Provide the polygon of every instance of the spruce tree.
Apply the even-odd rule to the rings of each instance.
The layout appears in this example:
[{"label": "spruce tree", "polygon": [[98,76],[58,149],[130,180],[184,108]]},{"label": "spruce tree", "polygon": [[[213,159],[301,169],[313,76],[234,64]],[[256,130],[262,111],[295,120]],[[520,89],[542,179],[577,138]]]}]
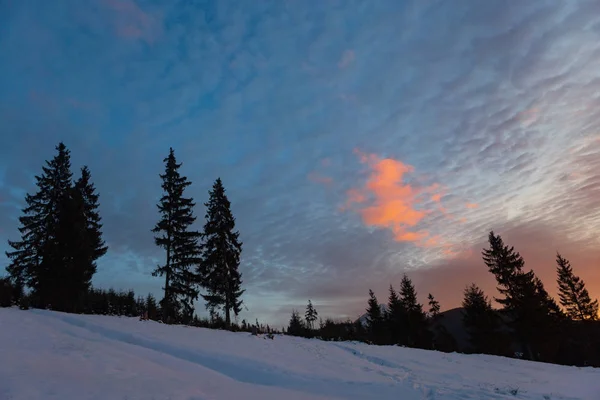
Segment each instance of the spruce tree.
[{"label": "spruce tree", "polygon": [[411,312],[418,312],[422,313],[422,305],[418,303],[417,297],[417,293],[413,284],[406,274],[404,274],[401,282],[400,291],[400,301],[406,311]]},{"label": "spruce tree", "polygon": [[505,245],[501,237],[492,231],[489,235],[489,248],[482,251],[483,259],[489,270],[495,277],[498,284],[497,288],[502,297],[495,300],[503,306],[503,311],[507,316],[514,331],[525,352],[530,359],[548,359],[552,342],[557,336],[558,325],[562,317],[560,310],[557,305],[544,288],[542,283],[531,270],[527,272],[523,271],[524,261],[520,254],[511,247]]},{"label": "spruce tree", "polygon": [[302,336],[304,331],[304,324],[298,311],[294,310],[293,309],[292,313],[287,330],[287,334],[289,335],[296,336]]},{"label": "spruce tree", "polygon": [[417,293],[413,284],[405,273],[401,282],[400,291],[400,301],[407,315],[408,346],[415,347],[428,347],[431,338],[431,334],[428,329],[426,318],[426,315],[423,310],[423,306],[417,301]]},{"label": "spruce tree", "polygon": [[177,162],[172,147],[164,160],[165,166],[165,173],[161,174],[163,194],[157,206],[161,217],[152,231],[157,234],[155,241],[156,245],[166,250],[165,264],[158,266],[153,272],[153,276],[165,276],[164,296],[161,301],[162,317],[164,322],[169,323],[178,321],[189,322],[193,318],[194,308],[193,302],[198,298],[197,277],[192,268],[200,263],[199,233],[190,228],[197,218],[193,215],[194,199],[184,196],[185,189],[192,184],[186,177],[180,174],[179,169],[182,164]]},{"label": "spruce tree", "polygon": [[367,322],[367,329],[370,335],[372,341],[376,343],[380,343],[382,339],[384,326],[384,320],[382,311],[379,303],[373,291],[370,288],[369,292],[369,296],[366,320]]},{"label": "spruce tree", "polygon": [[598,300],[592,300],[589,295],[584,282],[581,278],[575,275],[569,261],[557,253],[557,280],[559,291],[559,295],[560,303],[564,308],[568,317],[574,320],[594,320],[598,319]]},{"label": "spruce tree", "polygon": [[463,323],[468,333],[472,351],[476,353],[499,354],[493,350],[496,343],[500,321],[497,315],[492,308],[491,302],[481,289],[474,284],[472,284],[464,289],[464,298],[462,302],[463,312]]},{"label": "spruce tree", "polygon": [[159,317],[160,311],[156,302],[156,300],[152,293],[149,293],[146,299],[146,310],[148,318],[148,319],[157,321],[161,318]]},{"label": "spruce tree", "polygon": [[5,252],[10,261],[7,270],[13,283],[21,287],[25,285],[31,288],[34,305],[44,307],[53,303],[61,302],[63,295],[61,286],[65,277],[63,262],[66,254],[60,254],[61,250],[57,241],[57,231],[59,227],[59,220],[72,187],[72,178],[70,158],[70,152],[62,142],[55,146],[58,154],[50,161],[46,161],[46,165],[42,167],[43,173],[35,177],[38,190],[34,195],[27,194],[25,200],[27,205],[22,211],[23,216],[19,217],[21,240],[8,242],[13,251]]},{"label": "spruce tree", "polygon": [[207,207],[206,222],[204,226],[202,251],[202,259],[197,271],[202,286],[206,289],[207,293],[202,295],[206,302],[206,307],[213,313],[217,309],[223,309],[225,316],[225,323],[228,328],[231,322],[231,310],[236,317],[240,312],[243,302],[241,297],[245,290],[241,289],[242,281],[242,276],[239,271],[240,257],[242,249],[242,243],[239,239],[239,232],[235,230],[235,219],[232,214],[230,202],[227,197],[221,179],[218,177],[209,193],[209,201],[204,205]]},{"label": "spruce tree", "polygon": [[373,291],[370,288],[369,292],[369,296],[367,312],[367,322],[369,327],[373,327],[382,321],[382,315],[381,308],[377,299]]},{"label": "spruce tree", "polygon": [[439,323],[441,315],[440,314],[440,305],[439,303],[430,292],[428,295],[428,301],[429,309],[427,315],[429,324],[431,327],[432,345],[432,349],[437,349],[437,345],[441,338],[442,334],[446,335],[447,332],[444,326]]},{"label": "spruce tree", "polygon": [[390,335],[391,343],[396,344],[407,345],[408,341],[407,333],[407,313],[397,293],[394,289],[392,285],[389,286],[389,294],[386,315],[386,320]]},{"label": "spruce tree", "polygon": [[429,313],[429,317],[435,320],[439,315],[440,311],[440,306],[439,302],[435,299],[431,293],[428,294]]},{"label": "spruce tree", "polygon": [[93,262],[105,255],[108,249],[102,237],[102,227],[101,218],[98,211],[99,205],[99,196],[91,179],[91,173],[88,167],[84,166],[81,170],[81,175],[75,184],[75,192],[82,204],[82,210],[86,223],[86,230],[89,243],[90,257]]},{"label": "spruce tree", "polygon": [[83,303],[90,288],[92,277],[97,272],[96,260],[107,252],[107,247],[102,239],[101,220],[98,210],[98,201],[99,197],[91,180],[91,175],[88,167],[82,167],[81,176],[75,183],[63,200],[61,204],[57,226],[56,242],[58,247],[56,253],[60,258],[56,260],[61,266],[63,272],[61,276],[61,299],[58,303],[60,309],[67,311],[79,311],[85,307]]},{"label": "spruce tree", "polygon": [[311,300],[309,300],[306,309],[305,315],[305,319],[307,324],[307,328],[312,330],[313,328],[314,330],[314,323],[317,319],[318,317],[318,313],[312,304]]},{"label": "spruce tree", "polygon": [[451,334],[443,323],[444,315],[440,313],[441,308],[440,304],[430,292],[428,298],[429,309],[428,314],[428,321],[431,328],[432,349],[448,352],[456,351],[457,345],[454,336]]},{"label": "spruce tree", "polygon": [[68,193],[63,199],[59,208],[59,217],[55,227],[55,244],[45,256],[52,260],[53,268],[52,276],[56,286],[61,288],[53,297],[51,304],[53,309],[70,312],[78,311],[91,284],[91,278],[96,271],[96,267],[91,258],[90,246],[86,229],[86,222],[83,210],[83,201],[75,189],[71,188]]}]

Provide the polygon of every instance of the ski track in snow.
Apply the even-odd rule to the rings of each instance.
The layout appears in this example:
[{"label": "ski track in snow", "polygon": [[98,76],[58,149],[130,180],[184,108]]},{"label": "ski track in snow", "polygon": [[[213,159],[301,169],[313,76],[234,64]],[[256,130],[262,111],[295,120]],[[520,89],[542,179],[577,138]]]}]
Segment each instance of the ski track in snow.
[{"label": "ski track in snow", "polygon": [[50,399],[71,400],[98,399],[135,400],[282,399],[348,399],[457,400],[461,399],[600,400],[600,369],[567,367],[490,356],[451,354],[390,346],[372,346],[351,342],[329,342],[281,336],[271,340],[246,334],[179,326],[169,326],[136,318],[78,315],[39,310],[10,309],[0,309],[0,400]]}]

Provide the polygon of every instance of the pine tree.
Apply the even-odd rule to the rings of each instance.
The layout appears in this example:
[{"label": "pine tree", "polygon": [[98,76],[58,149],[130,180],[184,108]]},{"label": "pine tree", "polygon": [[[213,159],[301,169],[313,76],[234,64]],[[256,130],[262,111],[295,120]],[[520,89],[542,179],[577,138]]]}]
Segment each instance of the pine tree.
[{"label": "pine tree", "polygon": [[369,296],[366,320],[367,322],[367,329],[369,333],[371,340],[376,343],[380,343],[382,342],[384,326],[384,316],[382,312],[381,307],[373,291],[369,289]]},{"label": "pine tree", "polygon": [[60,204],[58,218],[55,228],[55,243],[50,252],[46,256],[52,260],[52,264],[56,266],[52,274],[57,286],[61,288],[54,296],[51,304],[54,309],[70,312],[78,311],[82,305],[84,297],[91,285],[92,276],[97,271],[92,259],[92,251],[88,235],[85,216],[83,209],[83,200],[75,188],[71,188]]},{"label": "pine tree", "polygon": [[91,253],[90,256],[93,263],[107,253],[108,248],[103,240],[101,231],[102,227],[101,218],[98,211],[99,205],[99,196],[96,192],[95,187],[91,180],[91,173],[88,167],[84,166],[81,170],[81,175],[75,184],[75,192],[82,202],[82,209],[84,217],[86,221],[86,229]]},{"label": "pine tree", "polygon": [[242,243],[239,239],[239,232],[235,230],[235,220],[230,209],[231,204],[226,195],[221,179],[217,178],[209,194],[209,200],[205,205],[207,209],[203,235],[204,240],[203,247],[202,260],[197,270],[201,284],[206,290],[208,294],[202,295],[206,302],[206,307],[212,312],[221,307],[225,313],[225,323],[228,328],[231,321],[230,314],[232,310],[236,317],[241,310],[243,302],[241,296],[246,291],[241,288],[242,282],[242,276],[239,270],[240,258]]},{"label": "pine tree", "polygon": [[586,288],[583,280],[579,277],[575,275],[569,261],[557,253],[557,280],[559,291],[560,302],[566,311],[568,317],[575,320],[598,320],[598,300],[592,301]]},{"label": "pine tree", "polygon": [[430,348],[441,351],[450,352],[456,351],[457,347],[456,340],[443,323],[444,315],[440,313],[441,308],[440,304],[430,292],[428,298],[429,309],[428,314],[428,320],[431,331],[430,331],[432,343]]},{"label": "pine tree", "polygon": [[426,317],[421,304],[417,301],[417,293],[413,284],[405,273],[401,282],[400,291],[400,301],[407,315],[408,346],[427,347],[430,342],[431,344],[431,334],[428,329]]},{"label": "pine tree", "polygon": [[65,273],[62,263],[66,255],[59,253],[57,238],[60,214],[72,187],[71,174],[70,152],[62,142],[55,147],[58,153],[51,161],[46,161],[46,166],[42,167],[43,173],[35,177],[38,192],[33,195],[27,194],[25,200],[27,205],[22,211],[23,215],[19,219],[20,225],[21,241],[8,241],[9,246],[14,250],[5,254],[10,260],[10,264],[7,268],[12,282],[18,286],[28,285],[32,290],[32,297],[36,306],[44,306],[59,302],[62,296],[61,286]]},{"label": "pine tree", "polygon": [[407,337],[408,333],[406,328],[408,323],[408,315],[397,293],[394,289],[392,285],[389,286],[389,294],[386,315],[386,319],[390,335],[391,343],[396,344],[407,345],[408,341]]},{"label": "pine tree", "polygon": [[369,296],[367,312],[367,322],[369,327],[372,328],[382,321],[383,318],[381,308],[377,299],[373,291],[369,289]]},{"label": "pine tree", "polygon": [[400,291],[400,301],[406,311],[411,312],[418,312],[422,313],[422,305],[418,303],[416,290],[412,282],[405,273],[401,282]]},{"label": "pine tree", "polygon": [[495,277],[498,284],[498,291],[503,297],[495,300],[503,306],[503,310],[507,315],[519,341],[523,346],[525,352],[530,359],[549,358],[551,343],[555,338],[562,314],[558,306],[545,290],[542,283],[535,275],[533,271],[523,272],[524,260],[515,249],[504,244],[501,237],[492,231],[489,235],[489,248],[482,251],[483,259],[489,270]]},{"label": "pine tree", "polygon": [[482,252],[483,259],[490,272],[495,275],[498,285],[497,291],[505,298],[495,298],[496,301],[508,309],[514,307],[519,293],[516,286],[519,276],[523,275],[523,271],[524,261],[520,254],[514,250],[514,247],[505,246],[501,237],[492,231],[489,235],[488,239],[490,247]]},{"label": "pine tree", "polygon": [[430,307],[429,309],[429,313],[428,313],[430,318],[435,319],[439,316],[440,310],[440,306],[439,302],[435,299],[431,293],[429,293],[428,296],[428,303]]},{"label": "pine tree", "polygon": [[287,330],[287,334],[289,335],[298,336],[302,336],[302,335],[304,331],[304,324],[298,312],[299,311],[293,310],[292,313]]},{"label": "pine tree", "polygon": [[192,268],[199,264],[200,249],[198,241],[201,235],[190,228],[196,219],[193,214],[194,202],[192,198],[184,197],[184,191],[192,183],[185,177],[180,174],[179,169],[182,164],[177,162],[172,147],[164,160],[165,164],[165,173],[161,174],[163,194],[158,205],[161,218],[152,231],[159,235],[155,237],[156,245],[165,249],[166,253],[165,264],[158,266],[153,272],[153,276],[165,276],[164,296],[161,302],[162,316],[164,322],[171,323],[179,320],[188,323],[193,318],[194,308],[193,302],[198,298],[197,277]]},{"label": "pine tree", "polygon": [[146,310],[148,318],[148,319],[156,321],[160,319],[159,316],[159,310],[154,296],[150,293],[149,293],[146,299]]},{"label": "pine tree", "polygon": [[462,303],[463,311],[463,323],[469,335],[469,339],[473,351],[477,353],[498,354],[493,350],[493,345],[497,337],[500,321],[497,315],[492,309],[491,302],[481,289],[474,284],[472,284],[464,289],[464,298]]},{"label": "pine tree", "polygon": [[309,300],[306,308],[305,317],[306,322],[309,329],[314,329],[314,323],[317,319],[318,317],[318,313],[312,304],[311,300]]},{"label": "pine tree", "polygon": [[77,311],[86,307],[83,303],[87,293],[90,289],[92,277],[97,271],[96,260],[107,252],[107,247],[102,239],[101,220],[98,210],[98,201],[99,197],[91,180],[91,175],[88,167],[82,167],[81,176],[69,190],[61,203],[57,228],[56,241],[59,257],[57,261],[65,272],[61,277],[62,295],[59,308],[66,311]]}]

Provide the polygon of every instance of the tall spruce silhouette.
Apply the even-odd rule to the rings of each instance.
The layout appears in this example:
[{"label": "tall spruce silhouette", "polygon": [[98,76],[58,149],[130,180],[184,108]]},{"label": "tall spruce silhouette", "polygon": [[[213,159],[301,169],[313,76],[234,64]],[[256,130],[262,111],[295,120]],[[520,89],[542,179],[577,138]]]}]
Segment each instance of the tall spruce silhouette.
[{"label": "tall spruce silhouette", "polygon": [[13,251],[5,252],[10,261],[7,270],[12,281],[18,287],[28,286],[32,291],[33,304],[40,307],[44,307],[58,302],[62,296],[61,286],[65,271],[61,271],[62,261],[57,238],[60,217],[64,210],[64,204],[70,193],[72,182],[70,152],[62,142],[56,146],[57,153],[51,161],[46,161],[46,165],[42,167],[42,174],[35,176],[36,184],[38,191],[33,195],[27,194],[25,198],[26,206],[22,211],[23,216],[19,216],[21,240],[7,242]]},{"label": "tall spruce silhouette", "polygon": [[102,227],[101,218],[99,214],[99,196],[91,179],[91,173],[88,167],[85,166],[81,168],[81,176],[75,183],[75,193],[79,198],[82,203],[82,208],[81,210],[86,221],[86,230],[90,248],[91,254],[90,256],[93,262],[106,254],[108,249],[102,237]]},{"label": "tall spruce silhouette", "polygon": [[598,320],[598,300],[592,300],[589,295],[584,282],[581,278],[575,275],[569,261],[557,253],[556,264],[557,262],[557,279],[560,303],[564,308],[568,317],[575,320]]},{"label": "tall spruce silhouette", "polygon": [[157,266],[152,275],[165,277],[164,296],[160,303],[164,322],[169,323],[180,321],[189,323],[193,319],[194,307],[194,300],[198,299],[197,278],[194,269],[200,262],[200,248],[199,243],[200,233],[191,229],[191,225],[196,221],[193,211],[195,204],[192,198],[184,196],[185,189],[192,184],[186,177],[181,175],[179,171],[182,164],[177,163],[173,148],[164,160],[165,166],[165,173],[161,174],[163,194],[157,206],[160,214],[160,219],[152,231],[157,234],[155,241],[156,245],[165,249],[166,255],[165,264]]},{"label": "tall spruce silhouette", "polygon": [[400,301],[407,316],[407,330],[408,346],[427,347],[431,342],[431,334],[428,329],[425,312],[423,310],[423,306],[418,302],[416,289],[408,276],[404,274],[401,282],[399,294],[400,294]]},{"label": "tall spruce silhouette", "polygon": [[62,205],[62,215],[59,222],[60,237],[57,242],[64,248],[61,252],[63,259],[63,267],[68,270],[63,281],[63,309],[69,309],[73,310],[83,307],[83,297],[91,287],[91,280],[97,269],[96,260],[105,255],[108,249],[102,238],[101,225],[101,218],[98,211],[99,205],[99,197],[91,180],[91,173],[85,165],[81,170],[81,176],[70,190],[70,195],[66,197]]},{"label": "tall spruce silhouette", "polygon": [[293,309],[290,319],[287,330],[287,334],[294,336],[302,336],[304,332],[304,323],[298,311]]},{"label": "tall spruce silhouette", "polygon": [[197,271],[201,285],[205,288],[207,293],[202,295],[206,303],[207,309],[213,313],[218,309],[222,309],[225,314],[225,323],[229,328],[231,321],[231,311],[236,316],[240,313],[243,302],[241,297],[245,291],[242,287],[242,275],[239,270],[240,258],[242,247],[242,243],[239,238],[239,232],[235,230],[235,219],[231,211],[231,205],[226,195],[222,181],[219,177],[214,183],[212,189],[209,193],[209,200],[205,205],[207,209],[203,234],[202,259]]},{"label": "tall spruce silhouette", "polygon": [[478,353],[497,354],[494,348],[495,341],[497,343],[498,330],[500,326],[500,320],[498,316],[492,308],[491,301],[478,286],[472,284],[464,289],[464,298],[462,302],[463,312],[462,320],[468,334],[472,352]]},{"label": "tall spruce silhouette", "polygon": [[378,301],[373,291],[369,288],[369,295],[368,306],[366,315],[367,331],[371,340],[375,343],[381,343],[384,337],[385,323],[384,314]]},{"label": "tall spruce silhouette", "polygon": [[503,310],[507,316],[519,342],[528,358],[536,360],[544,360],[548,355],[557,334],[558,324],[562,317],[560,309],[554,300],[548,295],[542,283],[532,270],[524,272],[524,261],[520,254],[511,247],[505,245],[501,237],[492,231],[488,236],[489,248],[482,250],[482,257],[489,270],[495,277],[498,285],[497,290],[504,296],[495,300],[503,306]]},{"label": "tall spruce silhouette", "polygon": [[314,322],[316,321],[318,317],[318,313],[317,311],[314,307],[311,301],[312,300],[309,300],[306,308],[305,315],[305,319],[307,324],[307,328],[310,329],[314,329]]},{"label": "tall spruce silhouette", "polygon": [[398,294],[390,283],[387,307],[385,315],[390,335],[390,339],[393,344],[398,344],[405,345],[408,343],[407,320],[408,315]]}]

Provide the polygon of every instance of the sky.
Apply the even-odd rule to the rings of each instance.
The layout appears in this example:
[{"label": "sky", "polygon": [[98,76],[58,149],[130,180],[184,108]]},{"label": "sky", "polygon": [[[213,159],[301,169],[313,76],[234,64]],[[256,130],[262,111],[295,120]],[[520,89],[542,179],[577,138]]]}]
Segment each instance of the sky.
[{"label": "sky", "polygon": [[[246,290],[243,318],[285,325],[293,308],[302,309],[310,298],[322,317],[356,317],[364,311],[370,287],[384,301],[390,284],[398,286],[404,272],[414,281],[422,302],[430,291],[446,310],[460,305],[464,287],[474,281],[491,297],[496,295],[494,281],[480,258],[491,229],[523,255],[527,266],[542,278],[551,294],[556,294],[555,257],[558,250],[585,281],[593,297],[600,297],[600,175],[600,113],[600,3],[594,0],[573,2],[455,1],[237,1],[63,0],[57,1],[0,0],[0,185],[0,251],[8,250],[7,239],[18,240],[18,218],[25,194],[35,192],[34,179],[60,140],[71,150],[74,171],[87,164],[99,193],[108,254],[99,260],[94,286],[130,289],[159,295],[162,281],[150,274],[163,255],[154,244],[151,230],[156,222],[163,159],[173,146],[183,173],[193,182],[187,193],[196,200],[197,229],[201,229],[209,190],[217,176],[223,180],[244,246],[240,268]],[[0,268],[9,262],[2,254]]]}]

